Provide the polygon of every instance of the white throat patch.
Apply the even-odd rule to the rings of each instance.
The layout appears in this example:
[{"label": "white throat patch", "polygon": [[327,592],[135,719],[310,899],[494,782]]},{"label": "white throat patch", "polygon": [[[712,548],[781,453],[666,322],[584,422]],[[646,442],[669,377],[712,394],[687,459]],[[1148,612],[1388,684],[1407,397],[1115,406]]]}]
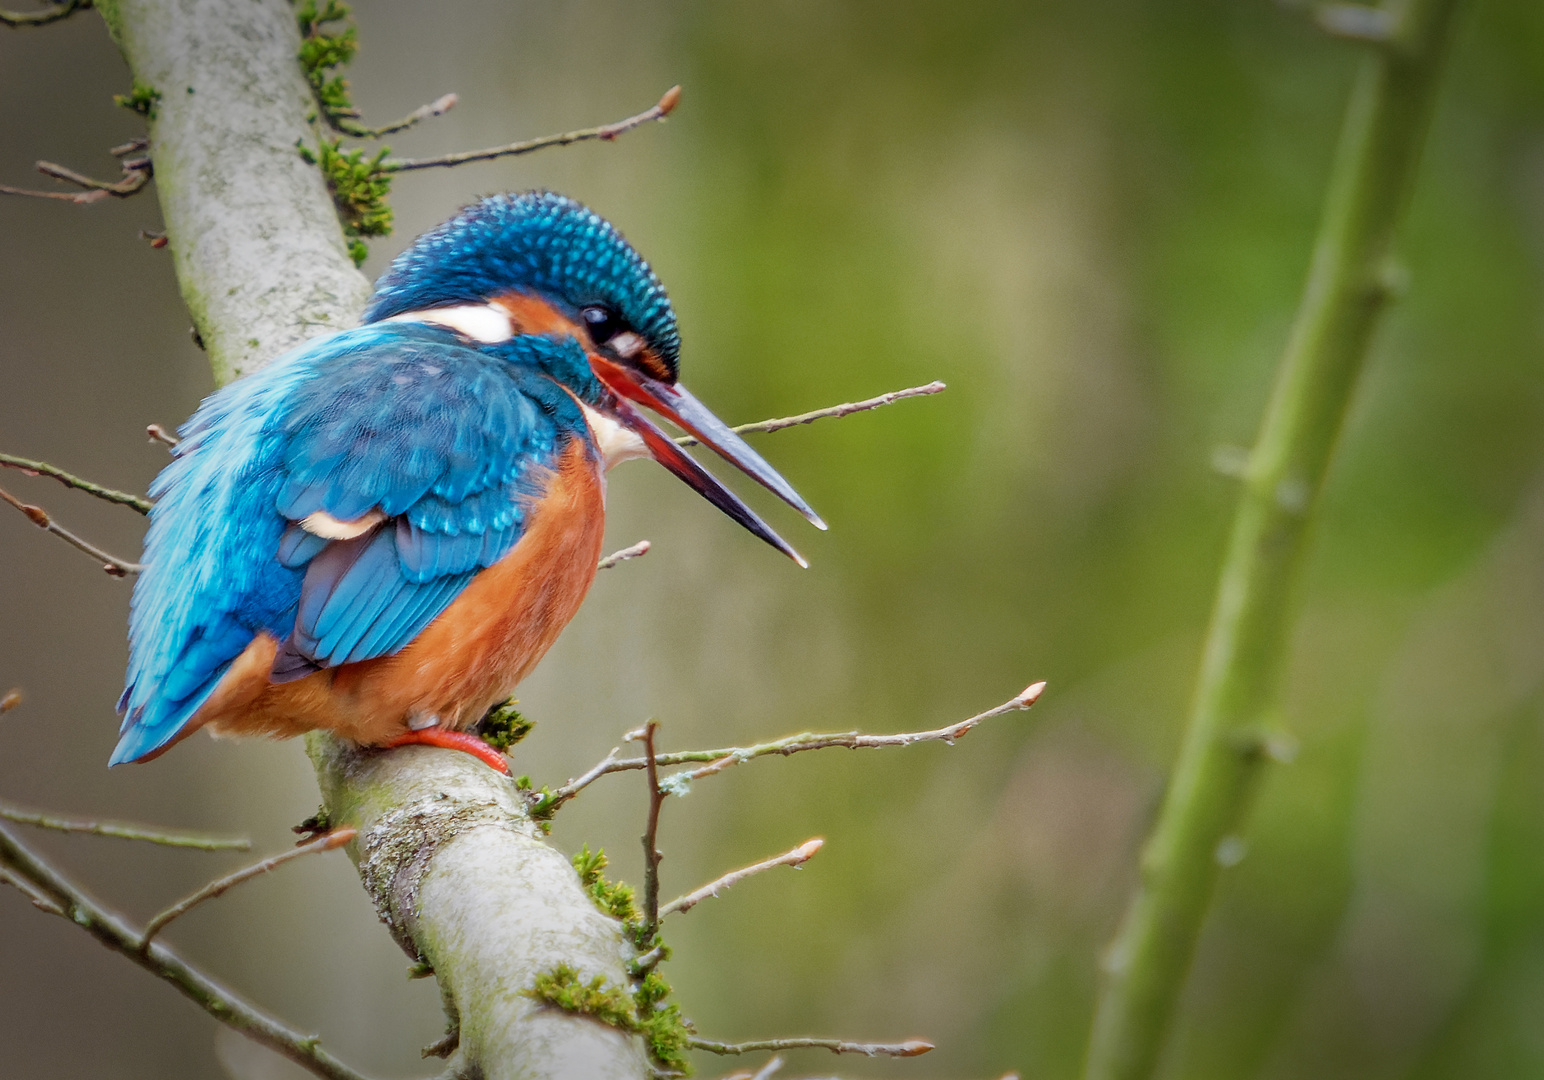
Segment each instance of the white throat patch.
[{"label": "white throat patch", "polygon": [[608,470],[623,461],[649,456],[645,443],[638,434],[580,401],[580,406]]},{"label": "white throat patch", "polygon": [[479,343],[491,344],[509,341],[515,336],[511,318],[503,309],[490,304],[474,304],[443,307],[399,314],[380,321],[387,322],[414,322],[444,326],[454,330]]}]

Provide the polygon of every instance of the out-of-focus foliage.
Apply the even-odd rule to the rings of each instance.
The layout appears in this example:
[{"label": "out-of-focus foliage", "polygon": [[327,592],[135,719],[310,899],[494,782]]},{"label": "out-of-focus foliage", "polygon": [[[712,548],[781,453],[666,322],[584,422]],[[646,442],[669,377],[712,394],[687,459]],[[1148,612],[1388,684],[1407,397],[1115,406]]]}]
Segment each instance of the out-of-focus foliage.
[{"label": "out-of-focus foliage", "polygon": [[[659,270],[682,314],[684,381],[729,420],[756,420],[942,377],[947,395],[762,438],[758,444],[833,524],[818,537],[769,506],[815,563],[803,574],[738,532],[657,468],[631,464],[612,477],[612,540],[652,539],[652,554],[604,573],[579,619],[519,696],[536,729],[516,750],[517,770],[549,784],[579,773],[647,715],[662,720],[664,746],[723,745],[810,728],[903,730],[965,717],[1044,677],[1052,686],[1035,712],[995,721],[956,746],[753,762],[701,783],[664,809],[667,895],[818,833],[829,844],[804,871],[749,881],[670,927],[675,998],[709,1037],[928,1035],[941,1049],[918,1061],[841,1064],[854,1077],[1075,1076],[1102,949],[1134,878],[1135,856],[1176,743],[1233,494],[1212,457],[1251,439],[1301,281],[1356,47],[1320,36],[1299,7],[1262,0],[923,3],[643,2],[416,4],[361,0],[354,98],[378,122],[454,89],[459,109],[392,141],[406,155],[483,145],[628,116],[680,80],[687,96],[669,123],[604,144],[402,179],[392,194],[398,225],[366,270],[479,192],[545,186],[575,194],[616,220]],[[1297,762],[1274,773],[1247,829],[1247,858],[1224,876],[1166,1068],[1187,1078],[1544,1077],[1544,319],[1544,8],[1531,0],[1473,0],[1450,73],[1402,249],[1410,288],[1382,334],[1335,469],[1307,584],[1283,720],[1302,740]],[[141,442],[144,423],[180,420],[211,383],[178,304],[168,256],[133,239],[158,216],[148,197],[92,206],[0,201],[0,445],[141,491],[165,455]],[[0,719],[0,794],[46,806],[250,832],[273,848],[316,801],[299,747],[190,741],[155,763],[107,772],[127,589],[14,516],[0,519],[0,687],[25,686],[27,704]],[[405,1076],[441,1029],[433,986],[410,982],[342,859],[307,861],[206,907],[171,936],[190,953],[376,1074]],[[66,927],[0,894],[0,1074],[33,1077],[291,1074]],[[109,102],[128,77],[92,16],[0,40],[0,182],[25,185],[35,157],[98,168],[140,121]],[[76,840],[48,845],[97,889],[141,917],[213,872],[217,859]],[[637,881],[642,782],[631,773],[601,782],[555,819],[557,843],[607,847],[619,878]],[[65,522],[131,556],[142,521],[40,481],[6,478]]]}]

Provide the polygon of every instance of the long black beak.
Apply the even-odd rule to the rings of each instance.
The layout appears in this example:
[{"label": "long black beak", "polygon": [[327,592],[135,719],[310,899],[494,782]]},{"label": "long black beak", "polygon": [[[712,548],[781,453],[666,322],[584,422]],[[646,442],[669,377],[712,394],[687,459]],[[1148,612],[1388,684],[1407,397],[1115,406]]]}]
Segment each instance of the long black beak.
[{"label": "long black beak", "polygon": [[782,476],[740,437],[683,388],[656,380],[604,358],[592,356],[592,368],[616,398],[615,417],[642,438],[651,455],[705,498],[750,531],[806,568],[808,562],[741,500],[685,452],[676,442],[630,403],[638,402],[666,417],[786,501],[822,530],[827,526]]}]

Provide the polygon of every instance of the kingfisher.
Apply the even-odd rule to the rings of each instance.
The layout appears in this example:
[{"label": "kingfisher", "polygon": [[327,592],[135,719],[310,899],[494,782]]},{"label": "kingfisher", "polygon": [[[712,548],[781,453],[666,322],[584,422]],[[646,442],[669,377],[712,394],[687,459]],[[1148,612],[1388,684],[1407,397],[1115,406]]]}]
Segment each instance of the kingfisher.
[{"label": "kingfisher", "polygon": [[469,730],[531,671],[579,609],[601,559],[607,469],[629,458],[652,457],[742,526],[804,566],[803,557],[641,411],[646,407],[724,457],[823,529],[824,523],[780,474],[677,382],[680,339],[673,307],[652,269],[610,223],[571,198],[539,192],[486,197],[416,240],[380,278],[359,327],[317,338],[210,396],[183,427],[173,460],[155,481],[142,572],[133,592],[120,739],[109,764],[150,760],[197,730],[283,738],[322,728],[366,748],[424,744],[465,749],[505,772],[504,760]]}]

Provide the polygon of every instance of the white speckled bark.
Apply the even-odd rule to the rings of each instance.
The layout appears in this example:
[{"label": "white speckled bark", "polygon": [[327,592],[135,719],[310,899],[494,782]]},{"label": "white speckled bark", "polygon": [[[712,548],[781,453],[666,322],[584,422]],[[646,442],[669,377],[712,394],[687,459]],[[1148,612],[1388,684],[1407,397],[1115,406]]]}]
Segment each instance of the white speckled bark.
[{"label": "white speckled bark", "polygon": [[349,849],[380,916],[410,955],[427,960],[460,1016],[462,1042],[452,1063],[453,1074],[489,1080],[637,1080],[651,1073],[638,1040],[591,1020],[543,1008],[521,994],[540,974],[566,962],[587,978],[600,974],[624,986],[627,951],[617,923],[601,914],[588,899],[567,859],[547,845],[525,815],[512,782],[465,753],[413,747],[386,753],[354,750],[327,736],[313,735],[307,741],[332,823],[357,827],[361,833]]},{"label": "white speckled bark", "polygon": [[[320,786],[334,821],[361,829],[351,849],[366,888],[399,943],[434,966],[448,1007],[460,1016],[463,1037],[450,1074],[470,1080],[640,1080],[651,1073],[637,1040],[592,1021],[540,1008],[518,993],[560,962],[622,982],[625,946],[619,925],[594,908],[565,857],[543,843],[508,779],[463,753],[424,749],[362,754],[321,735],[308,740]],[[308,138],[309,93],[296,60],[299,41],[292,7],[284,0],[96,0],[136,77],[162,94],[150,128],[157,189],[183,295],[221,383],[250,373],[308,337],[353,325],[369,294],[369,283],[352,265],[323,178],[297,153],[296,141]]]},{"label": "white speckled bark", "polygon": [[221,383],[251,372],[310,336],[354,325],[371,288],[349,258],[331,200],[319,171],[300,157],[296,143],[313,139],[306,118],[312,102],[296,58],[300,40],[292,6],[284,0],[102,0],[98,6],[137,78],[162,94],[150,125],[155,182],[182,293]]}]

